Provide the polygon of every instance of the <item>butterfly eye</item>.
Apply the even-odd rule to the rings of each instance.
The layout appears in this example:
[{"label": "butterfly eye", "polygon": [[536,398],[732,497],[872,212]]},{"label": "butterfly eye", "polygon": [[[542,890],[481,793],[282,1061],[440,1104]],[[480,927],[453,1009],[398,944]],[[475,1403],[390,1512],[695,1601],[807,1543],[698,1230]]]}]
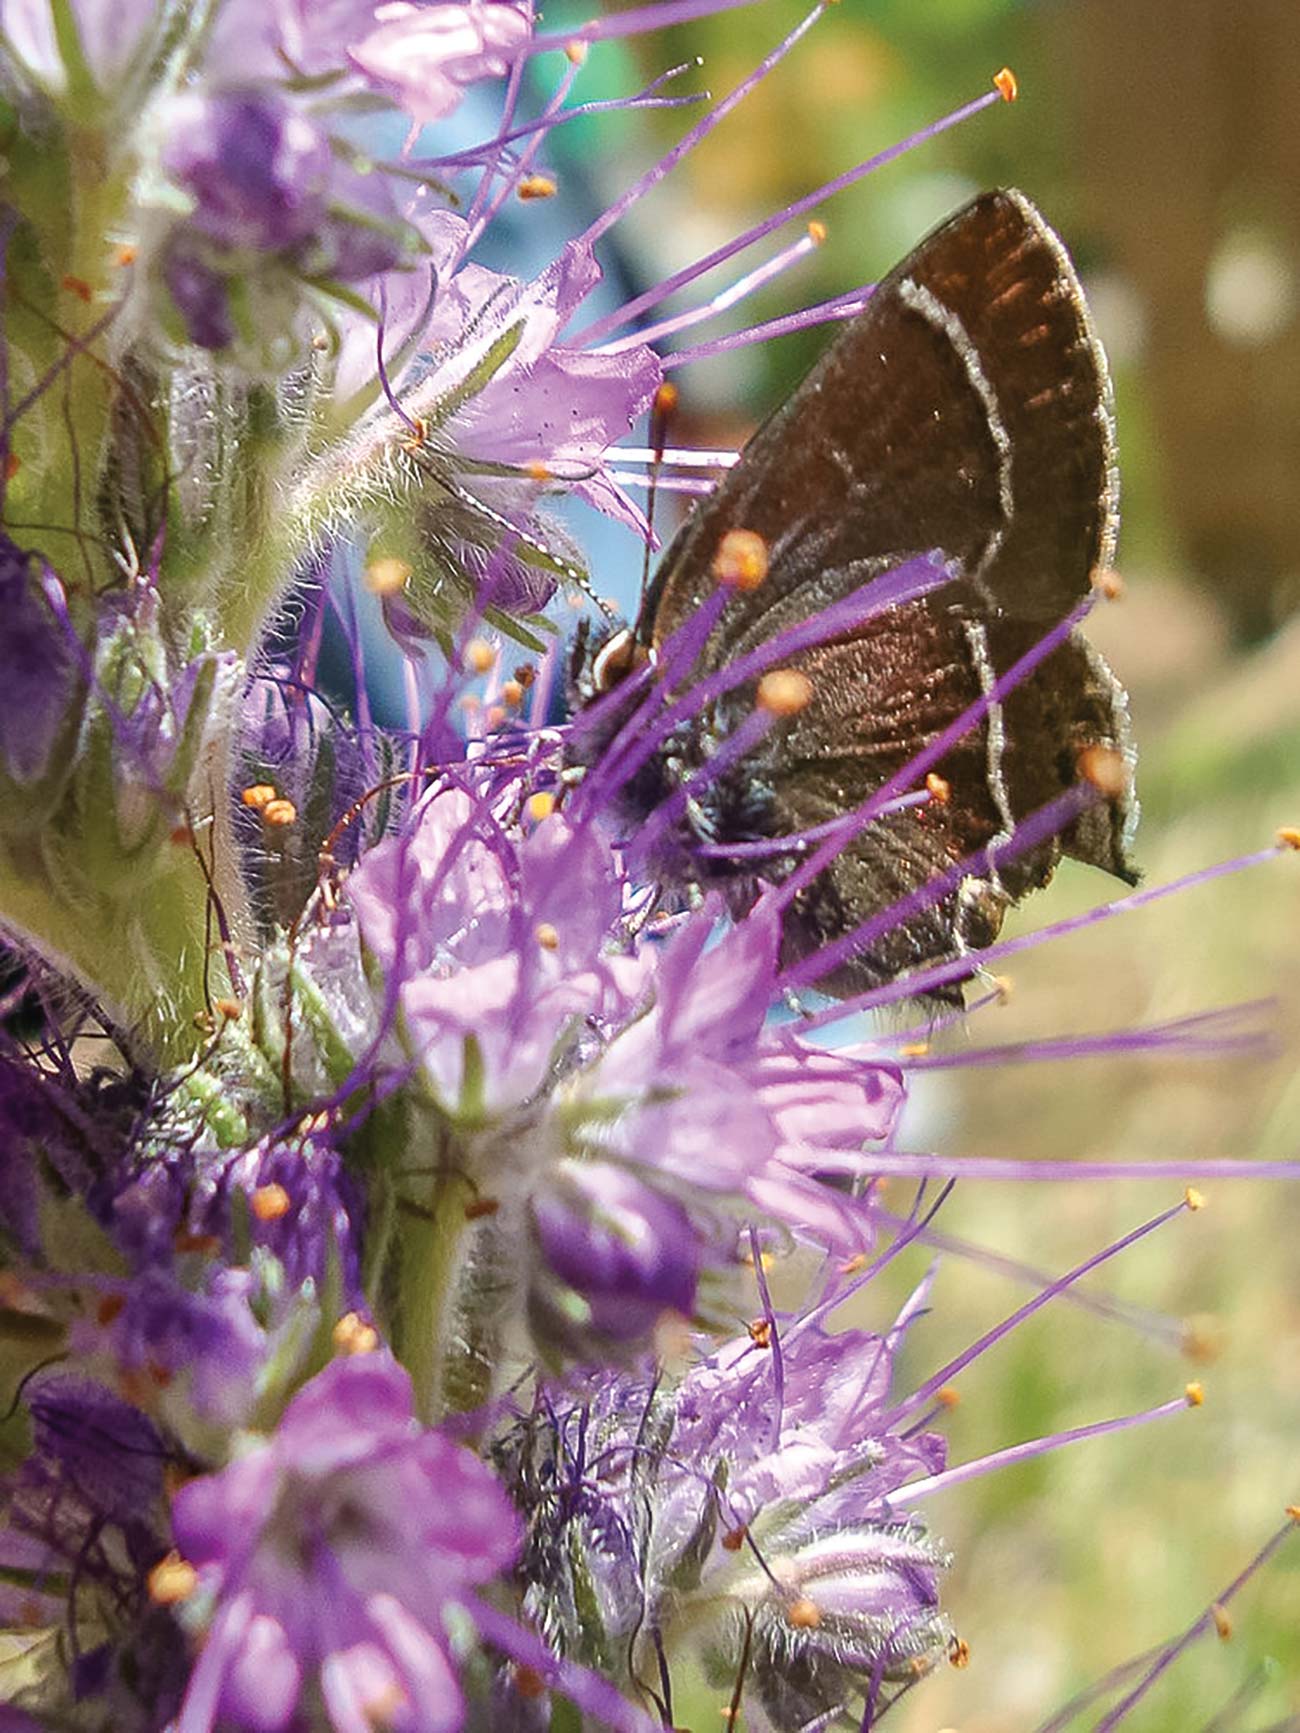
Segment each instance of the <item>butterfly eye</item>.
[{"label": "butterfly eye", "polygon": [[625,628],[615,633],[602,647],[592,663],[592,679],[596,694],[603,695],[611,691],[632,673],[644,665],[649,658],[649,650],[637,641],[632,630]]}]

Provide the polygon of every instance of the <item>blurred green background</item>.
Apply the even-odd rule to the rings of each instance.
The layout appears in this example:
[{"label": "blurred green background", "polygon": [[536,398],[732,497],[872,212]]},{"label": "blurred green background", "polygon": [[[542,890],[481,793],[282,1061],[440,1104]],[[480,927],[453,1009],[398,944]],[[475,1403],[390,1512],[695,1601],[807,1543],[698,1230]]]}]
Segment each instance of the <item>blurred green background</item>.
[{"label": "blurred green background", "polygon": [[[1004,62],[1018,72],[1022,96],[933,141],[826,205],[827,244],[749,309],[768,317],[875,278],[968,194],[998,182],[1022,186],[1061,230],[1082,271],[1116,377],[1124,496],[1123,603],[1104,610],[1093,631],[1131,691],[1145,813],[1138,853],[1151,883],[1267,843],[1278,824],[1300,822],[1300,528],[1300,7],[1295,0],[841,0],[766,84],[619,230],[635,277],[650,283],[807,190],[978,94]],[[1210,1205],[1122,1258],[1095,1287],[1190,1325],[1203,1355],[1059,1303],[965,1374],[948,1428],[954,1460],[1158,1401],[1200,1377],[1205,1408],[964,1486],[932,1502],[927,1514],[956,1551],[947,1604],[972,1653],[968,1668],[932,1676],[888,1720],[901,1733],[1003,1733],[1037,1726],[1078,1687],[1188,1623],[1216,1597],[1300,1495],[1300,1190],[1295,1183],[1221,1180],[1205,1186]],[[1276,994],[1279,1055],[1274,1061],[1115,1059],[950,1072],[928,1078],[909,1131],[913,1145],[973,1154],[1095,1159],[1294,1158],[1300,1153],[1296,968],[1300,862],[1285,860],[1016,959],[1013,999],[949,1039],[950,1050],[1065,1031],[1109,1029]],[[1300,1728],[1300,1534],[1235,1603],[1232,1640],[1203,1639],[1124,1725],[1148,1730]],[[946,1232],[1058,1273],[1178,1197],[1171,1181],[960,1185],[940,1224]],[[679,439],[738,438],[793,385],[826,337],[814,331],[686,370]],[[632,45],[641,75],[698,53],[713,92],[728,91],[801,14],[788,0],[771,0]],[[901,1379],[923,1376],[1030,1291],[949,1254],[929,1318],[911,1336]],[[627,127],[568,139],[605,198],[621,189],[650,146]],[[1099,876],[1068,868],[1014,925],[1037,926],[1109,895]],[[916,1258],[858,1321],[879,1327],[925,1262]],[[724,1727],[723,1704],[706,1693],[677,1713],[697,1733]],[[636,74],[617,48],[593,72],[615,90]],[[654,130],[666,146],[686,122],[671,114]]]}]

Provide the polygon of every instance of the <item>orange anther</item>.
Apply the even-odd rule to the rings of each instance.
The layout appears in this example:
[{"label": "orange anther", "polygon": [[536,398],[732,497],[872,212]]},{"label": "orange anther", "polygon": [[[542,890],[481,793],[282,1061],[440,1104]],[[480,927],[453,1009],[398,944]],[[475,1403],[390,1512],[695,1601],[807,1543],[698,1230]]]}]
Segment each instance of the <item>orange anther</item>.
[{"label": "orange anther", "polygon": [[565,45],[564,52],[567,58],[574,66],[580,66],[584,64],[588,56],[589,46],[585,41],[574,39]]},{"label": "orange anther", "polygon": [[552,480],[555,474],[550,466],[540,460],[532,460],[524,465],[525,472],[531,480],[542,483]]},{"label": "orange anther", "polygon": [[813,685],[807,676],[795,669],[777,669],[769,672],[759,681],[757,692],[757,706],[777,717],[793,717],[807,707],[813,693]]},{"label": "orange anther", "polygon": [[507,706],[516,707],[522,702],[524,689],[521,683],[514,679],[504,682],[501,691],[502,699]]},{"label": "orange anther", "polygon": [[751,1340],[755,1345],[765,1349],[771,1346],[772,1338],[772,1327],[769,1319],[763,1317],[751,1321],[746,1327]]},{"label": "orange anther", "polygon": [[935,803],[943,805],[948,803],[951,797],[951,788],[949,782],[944,778],[931,771],[925,778],[925,787],[931,798]]},{"label": "orange anther", "polygon": [[357,1355],[374,1351],[380,1342],[377,1331],[356,1312],[349,1312],[341,1317],[332,1329],[332,1338],[334,1345],[339,1352],[349,1355]]},{"label": "orange anther", "polygon": [[1188,1186],[1184,1194],[1184,1201],[1189,1211],[1196,1212],[1205,1207],[1206,1201],[1205,1195],[1196,1188]]},{"label": "orange anther", "polygon": [[917,1059],[924,1057],[929,1054],[930,1048],[929,1042],[912,1042],[902,1045],[899,1049],[900,1056],[904,1058]]},{"label": "orange anther", "polygon": [[653,411],[658,416],[668,415],[676,409],[679,401],[679,391],[675,384],[665,381],[657,387],[653,402]]},{"label": "orange anther", "polygon": [[174,1235],[173,1244],[175,1251],[180,1254],[196,1253],[207,1256],[213,1256],[221,1250],[221,1242],[217,1236],[180,1230]]},{"label": "orange anther", "polygon": [[796,1629],[815,1629],[821,1624],[821,1612],[816,1603],[808,1597],[801,1596],[790,1603],[786,1609],[786,1617],[789,1624]]},{"label": "orange anther", "polygon": [[936,1400],[940,1407],[951,1410],[958,1406],[962,1400],[960,1392],[954,1387],[945,1385],[936,1392]]},{"label": "orange anther", "polygon": [[1005,102],[1013,102],[1017,100],[1018,94],[1018,81],[1013,71],[1008,67],[1004,66],[994,76],[992,82]]},{"label": "orange anther", "polygon": [[298,815],[294,803],[286,798],[279,798],[269,801],[262,809],[262,817],[265,824],[275,828],[284,828],[295,824]]},{"label": "orange anther", "polygon": [[1092,574],[1091,581],[1092,586],[1105,600],[1118,600],[1123,596],[1125,588],[1123,580],[1118,572],[1108,568],[1099,568]]},{"label": "orange anther", "polygon": [[264,784],[255,784],[244,788],[241,794],[241,799],[244,805],[255,810],[262,810],[272,801],[276,798],[276,790],[272,785]]},{"label": "orange anther", "polygon": [[214,1002],[214,1010],[226,1020],[236,1020],[242,1015],[243,1009],[242,1002],[234,998],[220,998]]},{"label": "orange anther", "polygon": [[552,177],[541,173],[533,173],[522,178],[516,190],[520,200],[529,201],[549,198],[555,195],[558,185]]},{"label": "orange anther", "polygon": [[969,1665],[970,1657],[970,1651],[969,1644],[964,1640],[955,1636],[949,1642],[947,1656],[950,1665],[959,1670],[965,1669]]},{"label": "orange anther", "polygon": [[812,219],[807,226],[807,233],[809,238],[815,246],[821,246],[827,238],[827,229],[825,224],[817,219]]},{"label": "orange anther", "polygon": [[1300,827],[1282,826],[1276,832],[1276,841],[1281,846],[1293,850],[1300,850]]},{"label": "orange anther", "polygon": [[550,922],[541,922],[536,926],[534,935],[539,946],[545,950],[552,951],[558,950],[560,941],[557,929]]},{"label": "orange anther", "polygon": [[529,796],[526,805],[529,816],[536,822],[542,822],[554,813],[556,805],[555,795],[547,791],[539,791]]},{"label": "orange anther", "polygon": [[1216,1633],[1220,1639],[1225,1641],[1231,1638],[1233,1631],[1233,1625],[1231,1617],[1226,1608],[1215,1602],[1210,1609]]},{"label": "orange anther", "polygon": [[516,1663],[514,1667],[514,1686],[520,1696],[532,1700],[538,1699],[545,1695],[547,1688],[545,1680],[538,1670],[528,1665]]},{"label": "orange anther", "polygon": [[483,639],[473,638],[465,646],[464,659],[467,669],[477,674],[486,674],[494,665],[496,658],[496,651],[490,643]]},{"label": "orange anther", "polygon": [[1201,1407],[1204,1402],[1204,1392],[1203,1387],[1199,1382],[1193,1381],[1185,1386],[1184,1395],[1189,1407]]},{"label": "orange anther", "polygon": [[282,1185],[273,1182],[255,1188],[250,1196],[250,1207],[255,1218],[263,1223],[282,1219],[291,1209],[291,1200],[288,1192]]},{"label": "orange anther", "polygon": [[364,584],[371,593],[381,597],[397,594],[405,588],[412,574],[412,567],[405,561],[393,556],[380,556],[370,562],[364,570]]},{"label": "orange anther", "polygon": [[187,1600],[197,1587],[199,1579],[197,1570],[174,1549],[154,1566],[147,1576],[147,1587],[151,1599],[158,1605],[173,1605]]},{"label": "orange anther", "polygon": [[743,591],[753,590],[761,584],[768,571],[768,553],[766,541],[756,532],[744,529],[733,529],[723,535],[712,563],[712,574],[719,582]]}]

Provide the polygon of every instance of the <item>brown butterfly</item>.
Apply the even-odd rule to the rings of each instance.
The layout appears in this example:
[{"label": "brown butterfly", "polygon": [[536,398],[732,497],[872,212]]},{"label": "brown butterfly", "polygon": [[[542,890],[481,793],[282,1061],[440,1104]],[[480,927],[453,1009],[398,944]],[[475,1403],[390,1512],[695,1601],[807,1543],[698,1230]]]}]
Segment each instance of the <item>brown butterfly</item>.
[{"label": "brown butterfly", "polygon": [[[1109,382],[1078,279],[1061,242],[1024,195],[1010,190],[981,195],[932,233],[884,279],[785,404],[758,430],[720,486],[695,509],[662,560],[632,631],[578,651],[575,688],[583,704],[657,653],[715,590],[714,561],[728,531],[754,532],[769,564],[761,585],[730,600],[694,661],[690,679],[702,679],[913,557],[938,548],[960,575],[790,659],[811,681],[811,700],[687,806],[665,874],[697,883],[722,881],[740,908],[762,888],[751,859],[725,860],[726,846],[806,832],[852,810],[903,767],[1079,603],[1111,560],[1117,528],[1117,483]],[[956,743],[935,767],[947,797],[874,820],[786,907],[783,944],[788,961],[811,956],[973,853],[1009,836],[1026,816],[1074,785],[1087,748],[1132,758],[1125,692],[1077,629]],[[912,911],[816,983],[842,996],[993,941],[1009,904],[1047,882],[1063,853],[1133,882],[1128,846],[1137,808],[1125,778],[1059,833],[960,882],[929,907]],[[633,827],[702,767],[752,710],[756,685],[750,680],[719,698],[663,742],[622,793],[626,818]],[[621,719],[608,703],[576,718],[574,757],[590,764]],[[761,877],[781,881],[800,859],[797,849],[765,859]]]}]

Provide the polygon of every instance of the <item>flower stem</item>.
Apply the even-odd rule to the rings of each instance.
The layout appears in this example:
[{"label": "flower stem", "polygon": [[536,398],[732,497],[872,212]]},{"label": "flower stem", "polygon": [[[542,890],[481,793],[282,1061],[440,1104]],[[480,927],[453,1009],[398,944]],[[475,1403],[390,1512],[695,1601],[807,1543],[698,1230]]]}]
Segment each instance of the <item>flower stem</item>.
[{"label": "flower stem", "polygon": [[434,1173],[427,1209],[409,1206],[402,1211],[398,1235],[398,1255],[400,1259],[402,1306],[395,1336],[396,1351],[412,1376],[417,1414],[428,1424],[436,1423],[449,1408],[448,1364],[453,1349],[457,1291],[469,1243],[465,1207],[471,1193],[467,1181],[460,1173],[440,1166]]}]

